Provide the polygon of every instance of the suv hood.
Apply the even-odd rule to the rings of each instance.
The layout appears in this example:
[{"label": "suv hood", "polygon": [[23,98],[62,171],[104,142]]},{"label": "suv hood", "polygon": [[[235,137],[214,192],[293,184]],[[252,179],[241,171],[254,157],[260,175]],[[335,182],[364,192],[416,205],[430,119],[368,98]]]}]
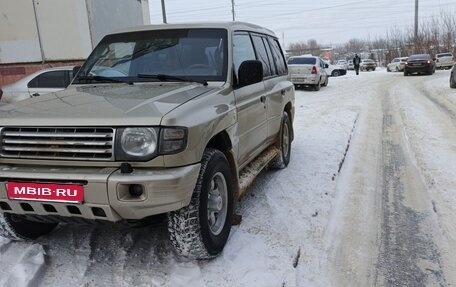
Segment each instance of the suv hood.
[{"label": "suv hood", "polygon": [[159,125],[162,117],[166,114],[180,105],[202,94],[209,92],[215,88],[191,83],[136,83],[135,85],[119,84],[107,84],[71,86],[66,90],[29,99],[12,104],[0,106],[0,126],[113,126],[144,125]]}]

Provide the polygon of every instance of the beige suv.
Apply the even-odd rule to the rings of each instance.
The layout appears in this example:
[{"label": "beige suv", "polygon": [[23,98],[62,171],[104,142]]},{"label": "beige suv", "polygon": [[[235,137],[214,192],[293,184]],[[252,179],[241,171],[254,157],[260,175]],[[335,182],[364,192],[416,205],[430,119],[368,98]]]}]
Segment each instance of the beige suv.
[{"label": "beige suv", "polygon": [[148,26],[107,35],[93,51],[67,90],[0,107],[0,167],[1,171],[0,198],[0,235],[14,240],[34,239],[53,230],[59,222],[125,221],[146,223],[153,215],[166,214],[170,240],[180,255],[198,259],[213,257],[222,251],[230,232],[235,202],[241,197],[255,177],[264,167],[283,168],[289,164],[293,136],[294,88],[289,79],[286,62],[277,38],[270,30],[246,23],[218,23]]}]

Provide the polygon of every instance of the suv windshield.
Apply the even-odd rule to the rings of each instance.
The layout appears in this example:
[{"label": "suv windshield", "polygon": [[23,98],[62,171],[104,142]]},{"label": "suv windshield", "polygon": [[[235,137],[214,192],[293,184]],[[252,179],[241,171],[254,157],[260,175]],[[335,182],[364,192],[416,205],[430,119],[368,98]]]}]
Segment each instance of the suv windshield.
[{"label": "suv windshield", "polygon": [[113,79],[129,82],[140,81],[160,81],[164,77],[144,77],[144,75],[163,75],[177,77],[191,81],[226,81],[227,69],[227,31],[223,29],[174,29],[172,30],[158,30],[134,32],[109,35],[104,38],[91,54],[78,74],[73,83],[78,84],[89,83],[93,81],[102,82],[113,82]]}]

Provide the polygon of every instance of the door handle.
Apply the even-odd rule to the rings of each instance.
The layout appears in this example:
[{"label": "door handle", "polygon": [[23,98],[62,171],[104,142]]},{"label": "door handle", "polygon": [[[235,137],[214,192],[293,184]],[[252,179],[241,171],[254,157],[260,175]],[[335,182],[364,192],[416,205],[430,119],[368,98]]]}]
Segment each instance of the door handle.
[{"label": "door handle", "polygon": [[31,97],[36,97],[41,95],[39,93],[35,93],[31,95],[33,96]]},{"label": "door handle", "polygon": [[264,95],[260,97],[260,101],[263,103],[267,102],[266,101],[266,95],[265,97]]}]

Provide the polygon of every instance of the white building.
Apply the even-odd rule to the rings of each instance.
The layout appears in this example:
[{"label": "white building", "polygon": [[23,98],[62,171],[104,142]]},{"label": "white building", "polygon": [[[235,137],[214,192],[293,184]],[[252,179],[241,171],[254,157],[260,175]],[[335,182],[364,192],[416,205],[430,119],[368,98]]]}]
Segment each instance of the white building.
[{"label": "white building", "polygon": [[27,74],[40,67],[30,68],[38,63],[43,67],[43,63],[76,61],[85,59],[104,35],[115,30],[127,27],[150,24],[149,7],[149,0],[0,0],[0,85],[20,76],[15,74]]}]

